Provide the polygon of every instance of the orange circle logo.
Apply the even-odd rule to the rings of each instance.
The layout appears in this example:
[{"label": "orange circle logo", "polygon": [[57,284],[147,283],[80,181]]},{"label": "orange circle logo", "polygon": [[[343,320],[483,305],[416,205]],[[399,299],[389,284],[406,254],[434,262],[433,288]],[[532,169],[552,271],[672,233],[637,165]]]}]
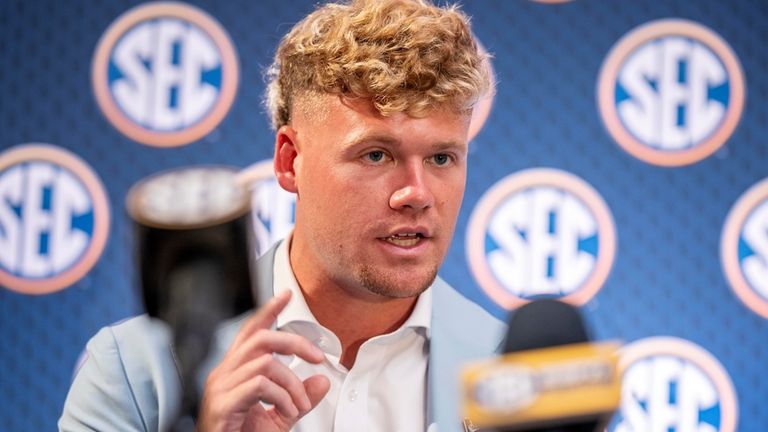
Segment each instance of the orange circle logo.
[{"label": "orange circle logo", "polygon": [[[482,128],[490,114],[490,113],[495,95],[495,89],[492,89],[478,101],[473,110],[468,133],[468,142],[475,138]],[[489,55],[487,66],[492,82],[495,82],[495,76],[490,56]],[[478,47],[481,52],[487,54],[487,52],[483,46],[478,41]]]},{"label": "orange circle logo", "polygon": [[738,414],[737,398],[731,379],[719,361],[702,348],[686,340],[670,337],[652,337],[637,341],[621,349],[619,367],[622,377],[622,391],[620,408],[608,430],[612,432],[651,430],[697,431],[702,430],[725,432],[735,432]]},{"label": "orange circle logo", "polygon": [[743,303],[756,313],[768,319],[768,177],[753,186],[742,195],[732,208],[724,224],[721,239],[721,260],[725,275],[733,290]]},{"label": "orange circle logo", "polygon": [[583,180],[567,172],[553,169],[538,168],[521,171],[502,179],[484,194],[471,214],[467,230],[466,247],[470,270],[482,289],[498,304],[507,309],[512,309],[536,298],[553,297],[577,305],[583,305],[598,292],[609,274],[616,250],[616,237],[613,219],[607,206],[598,193]]},{"label": "orange circle logo", "polygon": [[28,144],[15,147],[0,154],[0,236],[0,284],[12,290],[26,294],[45,294],[57,291],[73,284],[85,275],[98,260],[106,244],[110,220],[108,200],[101,182],[88,165],[75,155],[61,148],[44,144]]},{"label": "orange circle logo", "polygon": [[695,163],[713,154],[728,140],[740,120],[745,100],[744,76],[740,64],[733,51],[724,40],[708,28],[690,21],[677,19],[663,19],[642,25],[624,36],[612,49],[604,62],[599,76],[597,94],[599,109],[608,132],[621,147],[635,157],[648,163],[661,166],[680,166]]},{"label": "orange circle logo", "polygon": [[99,42],[94,56],[92,68],[92,81],[97,103],[107,118],[121,133],[138,142],[152,146],[167,147],[183,145],[201,138],[213,130],[223,119],[233,103],[238,84],[239,66],[235,50],[227,34],[218,22],[198,8],[178,2],[158,2],[138,6],[119,17],[107,30]]}]

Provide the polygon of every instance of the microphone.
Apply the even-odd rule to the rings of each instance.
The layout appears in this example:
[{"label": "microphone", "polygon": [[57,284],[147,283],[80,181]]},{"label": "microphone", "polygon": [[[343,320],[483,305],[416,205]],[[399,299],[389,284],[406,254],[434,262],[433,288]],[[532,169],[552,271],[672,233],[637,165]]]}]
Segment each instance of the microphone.
[{"label": "microphone", "polygon": [[462,373],[463,388],[462,392],[464,415],[478,430],[489,431],[563,432],[584,432],[603,431],[619,404],[620,392],[620,378],[617,371],[619,344],[614,342],[590,343],[589,333],[578,310],[571,305],[552,299],[533,300],[516,310],[511,316],[507,334],[503,344],[503,354],[497,358],[469,364]]},{"label": "microphone", "polygon": [[180,410],[173,431],[193,431],[199,401],[196,376],[208,353],[217,325],[254,307],[254,275],[251,269],[254,251],[253,245],[249,194],[238,182],[238,172],[235,168],[220,166],[195,166],[171,170],[140,180],[128,193],[126,207],[133,221],[142,301],[149,316],[164,321],[171,330],[174,355],[180,371],[183,392]]}]

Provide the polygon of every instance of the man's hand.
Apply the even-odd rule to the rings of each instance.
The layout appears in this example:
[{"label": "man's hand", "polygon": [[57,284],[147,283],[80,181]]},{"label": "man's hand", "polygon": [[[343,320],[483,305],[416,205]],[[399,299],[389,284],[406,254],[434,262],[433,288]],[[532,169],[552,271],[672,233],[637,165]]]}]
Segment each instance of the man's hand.
[{"label": "man's hand", "polygon": [[[288,367],[275,358],[273,354],[295,355],[311,363],[321,363],[324,359],[324,353],[304,338],[295,334],[271,330],[273,323],[290,299],[290,292],[285,292],[271,300],[261,308],[244,324],[223,360],[210,374],[206,382],[197,429],[198,432],[232,432],[237,431],[280,432],[287,431],[304,415],[313,409],[330,389],[330,382],[325,376],[317,375],[310,377],[302,382]],[[266,410],[261,402],[274,405]]]}]

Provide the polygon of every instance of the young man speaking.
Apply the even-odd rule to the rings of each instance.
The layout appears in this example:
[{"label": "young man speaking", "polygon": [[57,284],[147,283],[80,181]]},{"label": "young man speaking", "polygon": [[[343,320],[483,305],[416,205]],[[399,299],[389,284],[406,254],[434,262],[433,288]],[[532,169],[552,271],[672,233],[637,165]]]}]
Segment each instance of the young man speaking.
[{"label": "young man speaking", "polygon": [[[440,8],[419,0],[362,0],[321,6],[293,28],[280,42],[270,76],[268,102],[276,132],[274,166],[279,185],[297,195],[294,233],[258,260],[257,268],[274,298],[248,317],[228,324],[220,331],[210,371],[206,371],[197,431],[286,431],[459,431],[457,369],[466,358],[490,356],[498,341],[500,324],[435,276],[450,245],[465,186],[469,124],[474,104],[492,88],[486,62],[471,34],[466,17],[454,8]],[[179,406],[181,387],[166,333],[147,317],[139,317],[101,331],[88,344],[88,357],[71,387],[59,425],[61,430],[168,430]]]}]

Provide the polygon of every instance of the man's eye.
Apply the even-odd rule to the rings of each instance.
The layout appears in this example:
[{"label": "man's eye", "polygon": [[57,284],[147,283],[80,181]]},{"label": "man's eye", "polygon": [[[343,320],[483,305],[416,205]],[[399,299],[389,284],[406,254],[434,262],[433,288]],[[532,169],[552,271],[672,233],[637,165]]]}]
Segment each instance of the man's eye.
[{"label": "man's eye", "polygon": [[446,154],[438,154],[433,156],[433,159],[436,165],[445,165],[449,163],[450,161],[450,156]]},{"label": "man's eye", "polygon": [[369,152],[366,156],[369,161],[374,162],[379,162],[383,160],[384,158],[384,152],[382,151],[371,151],[373,152]]}]

